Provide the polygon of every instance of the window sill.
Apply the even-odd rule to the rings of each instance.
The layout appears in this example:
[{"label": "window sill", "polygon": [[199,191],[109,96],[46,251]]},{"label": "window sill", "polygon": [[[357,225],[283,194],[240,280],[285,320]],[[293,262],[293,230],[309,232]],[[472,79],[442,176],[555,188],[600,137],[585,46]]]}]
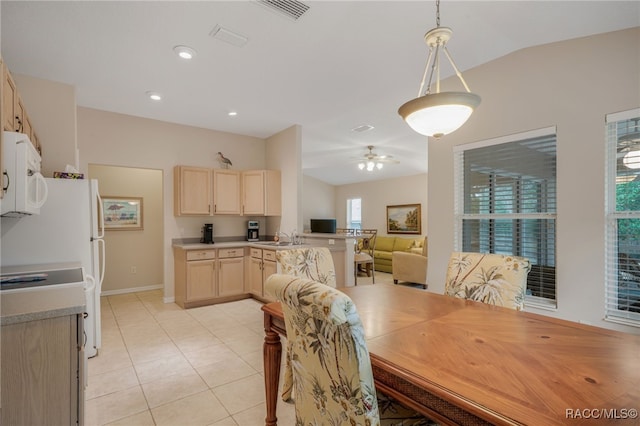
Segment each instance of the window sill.
[{"label": "window sill", "polygon": [[557,301],[534,296],[525,296],[525,308],[530,307],[528,308],[533,308],[551,311],[557,311]]}]

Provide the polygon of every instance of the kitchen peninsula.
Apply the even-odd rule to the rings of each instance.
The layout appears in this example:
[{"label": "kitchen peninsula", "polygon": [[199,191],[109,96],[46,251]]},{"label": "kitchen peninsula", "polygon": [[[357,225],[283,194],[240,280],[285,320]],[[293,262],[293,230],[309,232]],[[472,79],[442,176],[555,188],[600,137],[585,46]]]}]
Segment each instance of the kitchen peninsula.
[{"label": "kitchen peninsula", "polygon": [[355,241],[354,237],[332,234],[302,234],[303,244],[291,245],[287,242],[259,241],[260,242],[232,241],[208,244],[179,240],[173,241],[175,302],[183,308],[188,308],[232,301],[250,297],[267,302],[272,300],[263,290],[264,280],[277,271],[275,251],[302,247],[328,247],[332,255],[339,287],[354,285],[353,270],[353,251],[346,248],[352,247]]}]

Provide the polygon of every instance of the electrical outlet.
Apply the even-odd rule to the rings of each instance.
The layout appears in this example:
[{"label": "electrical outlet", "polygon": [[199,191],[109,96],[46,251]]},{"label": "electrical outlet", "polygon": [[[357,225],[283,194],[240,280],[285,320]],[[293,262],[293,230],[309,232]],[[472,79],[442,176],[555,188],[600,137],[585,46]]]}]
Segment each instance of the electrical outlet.
[{"label": "electrical outlet", "polygon": [[328,242],[329,245],[335,245],[335,240],[333,239],[329,239]]},{"label": "electrical outlet", "polygon": [[135,266],[131,266],[130,272],[132,273],[130,274],[136,274],[137,272],[137,267]]}]

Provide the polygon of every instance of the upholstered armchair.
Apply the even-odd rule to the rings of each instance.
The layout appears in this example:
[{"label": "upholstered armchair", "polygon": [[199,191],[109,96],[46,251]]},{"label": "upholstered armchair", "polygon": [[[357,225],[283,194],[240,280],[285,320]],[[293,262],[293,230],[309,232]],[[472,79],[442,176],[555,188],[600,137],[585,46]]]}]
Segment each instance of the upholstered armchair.
[{"label": "upholstered armchair", "polygon": [[399,283],[397,282],[407,282],[411,283],[422,284],[423,288],[427,289],[427,243],[426,238],[422,247],[422,253],[418,254],[413,252],[393,251],[392,254],[392,263],[393,267],[392,272],[394,285]]},{"label": "upholstered armchair", "polygon": [[274,273],[265,282],[265,290],[281,301],[287,334],[287,349],[291,356],[295,397],[296,424],[303,425],[400,425],[425,425],[430,423],[424,417],[392,400],[386,400],[379,405],[363,327],[355,306],[349,297],[335,289],[312,280]]},{"label": "upholstered armchair", "polygon": [[523,309],[528,274],[531,269],[530,261],[526,258],[508,255],[481,253],[453,252],[450,258],[445,284],[445,294],[451,296],[458,297],[519,310]]}]

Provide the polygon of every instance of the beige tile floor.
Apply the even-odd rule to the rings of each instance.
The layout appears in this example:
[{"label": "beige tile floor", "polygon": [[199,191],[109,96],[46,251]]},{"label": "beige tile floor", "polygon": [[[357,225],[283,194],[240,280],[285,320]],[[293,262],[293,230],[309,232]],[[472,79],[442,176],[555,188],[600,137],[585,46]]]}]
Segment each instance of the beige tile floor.
[{"label": "beige tile floor", "polygon": [[[85,424],[89,426],[106,425],[187,425],[253,426],[263,425],[266,412],[262,358],[263,320],[260,302],[251,299],[185,310],[172,303],[164,304],[161,290],[103,297],[101,301],[102,327],[102,347],[97,357],[88,360],[88,386],[85,391]],[[277,413],[280,425],[293,425],[295,421],[293,406],[279,401]],[[375,282],[392,282],[391,275],[377,272]],[[363,277],[358,278],[358,285],[371,284],[371,278]]]}]

